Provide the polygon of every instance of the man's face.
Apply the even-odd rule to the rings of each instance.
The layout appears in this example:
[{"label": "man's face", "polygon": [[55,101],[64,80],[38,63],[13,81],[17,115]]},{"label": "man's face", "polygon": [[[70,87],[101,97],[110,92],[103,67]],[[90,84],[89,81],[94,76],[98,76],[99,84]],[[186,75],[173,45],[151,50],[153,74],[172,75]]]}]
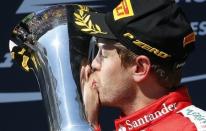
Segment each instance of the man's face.
[{"label": "man's face", "polygon": [[99,38],[97,44],[99,49],[97,54],[95,58],[92,62],[92,68],[94,71],[92,75],[94,75],[93,80],[96,85],[97,89],[99,93],[100,100],[103,105],[110,106],[115,106],[119,107],[121,103],[122,102],[131,97],[132,91],[134,91],[132,88],[132,67],[124,68],[121,62],[121,61],[120,57],[117,51],[115,46],[115,42],[113,41]]}]

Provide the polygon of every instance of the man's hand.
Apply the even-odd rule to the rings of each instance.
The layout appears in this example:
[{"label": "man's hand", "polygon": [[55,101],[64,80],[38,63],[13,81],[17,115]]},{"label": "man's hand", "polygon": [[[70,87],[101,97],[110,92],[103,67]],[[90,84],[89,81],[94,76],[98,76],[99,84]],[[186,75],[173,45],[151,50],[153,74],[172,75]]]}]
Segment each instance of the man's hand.
[{"label": "man's hand", "polygon": [[80,78],[81,88],[83,99],[85,111],[88,122],[91,123],[94,128],[97,128],[99,123],[98,122],[99,109],[100,105],[99,100],[99,96],[95,81],[94,80],[91,71],[91,67],[88,65],[84,65],[81,67]]}]

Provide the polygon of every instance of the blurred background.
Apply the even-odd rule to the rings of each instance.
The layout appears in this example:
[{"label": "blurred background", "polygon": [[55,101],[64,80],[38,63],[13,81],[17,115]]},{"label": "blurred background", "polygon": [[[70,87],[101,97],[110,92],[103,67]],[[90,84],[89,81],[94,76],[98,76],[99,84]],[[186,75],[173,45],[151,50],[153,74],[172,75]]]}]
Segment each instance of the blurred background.
[{"label": "blurred background", "polygon": [[[17,65],[11,59],[8,46],[10,34],[13,27],[28,14],[34,11],[37,11],[49,6],[57,4],[63,4],[76,3],[88,5],[96,8],[101,11],[107,11],[112,9],[120,0],[14,0],[5,0],[0,6],[0,131],[48,131],[48,125],[47,120],[46,111],[44,107],[41,95],[39,91],[38,84],[36,79],[33,73],[29,73],[25,72]],[[184,69],[182,83],[188,85],[190,93],[192,98],[193,104],[205,110],[206,110],[206,49],[206,0],[176,0],[177,3],[182,7],[188,18],[191,23],[191,25],[197,36],[196,49],[195,51],[188,60],[186,65]],[[119,116],[119,112],[115,109],[109,108],[105,108],[101,110],[101,114],[100,118],[103,131],[110,131],[114,129],[113,120]]]}]

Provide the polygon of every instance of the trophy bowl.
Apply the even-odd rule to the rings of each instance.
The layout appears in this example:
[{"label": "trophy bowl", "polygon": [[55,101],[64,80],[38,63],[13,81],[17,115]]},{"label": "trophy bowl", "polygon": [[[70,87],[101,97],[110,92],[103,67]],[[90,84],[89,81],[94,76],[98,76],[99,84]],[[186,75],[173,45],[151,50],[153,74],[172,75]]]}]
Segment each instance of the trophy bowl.
[{"label": "trophy bowl", "polygon": [[73,10],[76,8],[86,8],[79,5],[58,5],[56,6],[52,6],[40,11],[32,13],[27,16],[18,24],[14,28],[11,34],[11,38],[9,44],[10,51],[13,59],[26,71],[30,71],[34,72],[38,82],[39,86],[47,112],[50,131],[92,131],[93,129],[90,125],[86,120],[84,111],[79,81],[81,61],[89,56],[88,55],[90,37],[82,34],[76,30],[74,26],[72,21],[73,17]]}]

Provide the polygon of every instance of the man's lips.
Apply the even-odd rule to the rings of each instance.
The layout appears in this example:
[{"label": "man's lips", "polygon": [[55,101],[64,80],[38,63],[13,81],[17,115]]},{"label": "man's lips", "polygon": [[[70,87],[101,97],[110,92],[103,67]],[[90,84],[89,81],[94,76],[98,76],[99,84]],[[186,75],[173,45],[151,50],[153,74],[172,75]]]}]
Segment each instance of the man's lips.
[{"label": "man's lips", "polygon": [[97,83],[93,78],[92,83],[92,88],[96,88],[96,83]]}]

